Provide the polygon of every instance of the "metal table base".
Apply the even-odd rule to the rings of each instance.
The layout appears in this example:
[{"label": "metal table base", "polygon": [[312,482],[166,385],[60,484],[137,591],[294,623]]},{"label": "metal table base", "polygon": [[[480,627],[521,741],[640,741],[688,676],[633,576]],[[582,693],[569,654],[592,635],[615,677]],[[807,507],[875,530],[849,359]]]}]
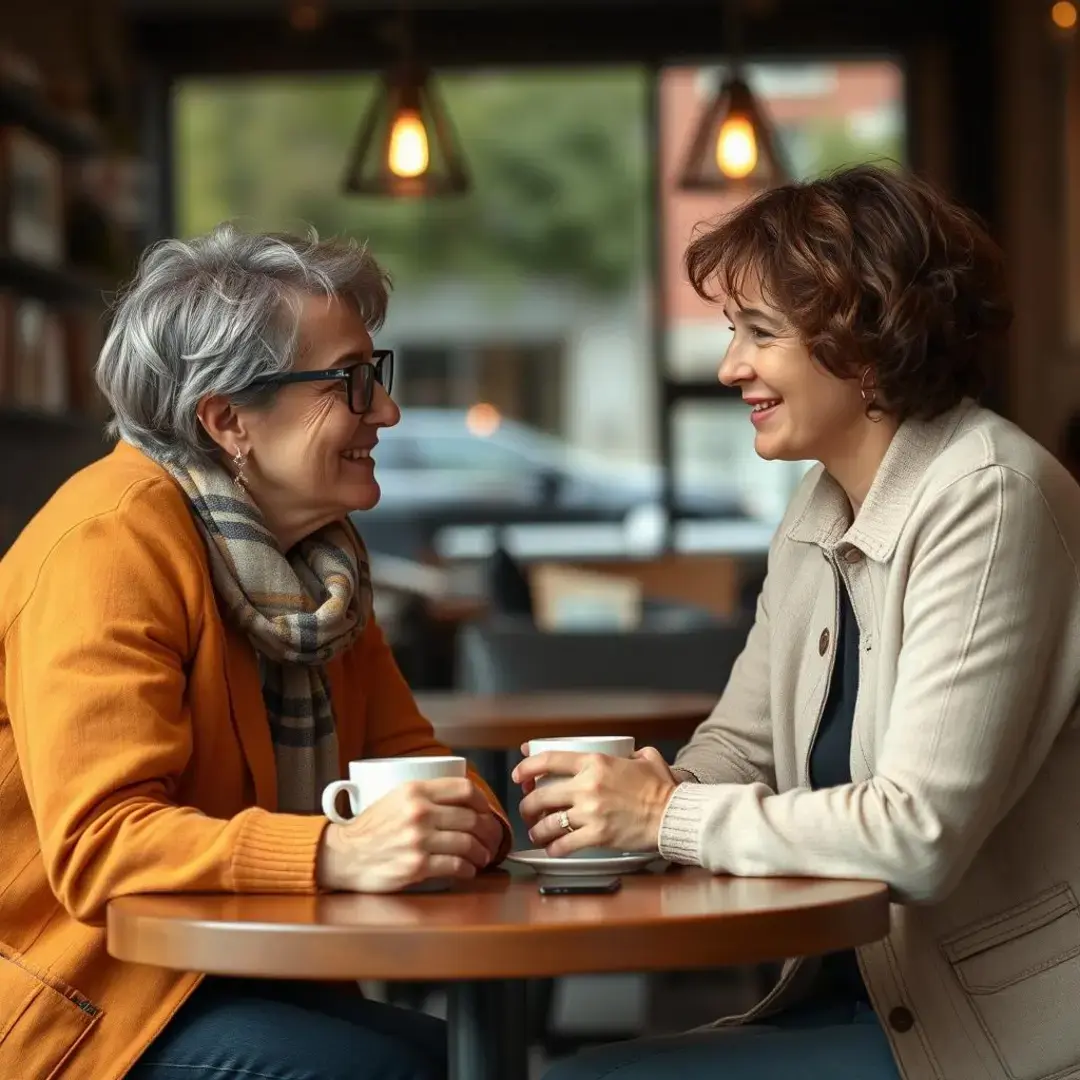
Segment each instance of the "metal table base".
[{"label": "metal table base", "polygon": [[526,1017],[526,985],[523,981],[494,980],[450,982],[446,985],[448,996],[449,1080],[528,1080],[528,1047]]}]

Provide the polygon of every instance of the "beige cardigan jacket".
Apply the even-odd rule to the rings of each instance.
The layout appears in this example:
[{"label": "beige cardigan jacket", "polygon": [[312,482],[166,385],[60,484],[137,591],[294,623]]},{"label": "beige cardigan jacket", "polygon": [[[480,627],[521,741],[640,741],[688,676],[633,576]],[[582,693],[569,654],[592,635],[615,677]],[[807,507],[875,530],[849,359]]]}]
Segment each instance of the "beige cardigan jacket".
[{"label": "beige cardigan jacket", "polygon": [[[806,475],[771,546],[768,572],[749,639],[718,705],[676,761],[685,778],[668,805],[661,830],[660,851],[670,859],[737,875],[800,875],[883,880],[894,893],[892,929],[886,941],[858,950],[865,981],[905,1080],[1077,1080],[1080,1072],[1080,733],[1077,721],[1080,692],[1080,487],[1046,451],[1002,418],[968,402],[933,422],[907,422],[898,430],[856,521],[839,487],[819,466]],[[807,761],[834,662],[840,578],[848,585],[860,632],[860,683],[852,736],[850,785],[810,792]],[[779,988],[737,1023],[764,1014],[793,992],[801,962],[788,961]]]}]

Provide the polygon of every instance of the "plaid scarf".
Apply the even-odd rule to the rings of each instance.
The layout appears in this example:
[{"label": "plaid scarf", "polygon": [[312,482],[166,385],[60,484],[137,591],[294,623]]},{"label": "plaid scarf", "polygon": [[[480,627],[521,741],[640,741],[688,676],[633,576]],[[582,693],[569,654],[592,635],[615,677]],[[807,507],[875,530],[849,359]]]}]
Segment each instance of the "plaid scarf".
[{"label": "plaid scarf", "polygon": [[323,787],[341,774],[326,662],[352,644],[362,631],[371,612],[372,594],[367,554],[358,535],[346,521],[323,527],[282,555],[257,506],[222,467],[158,462],[177,480],[190,502],[197,523],[206,540],[213,582],[219,599],[234,624],[245,633],[258,653],[263,693],[275,752],[279,811],[297,813],[318,813]]}]

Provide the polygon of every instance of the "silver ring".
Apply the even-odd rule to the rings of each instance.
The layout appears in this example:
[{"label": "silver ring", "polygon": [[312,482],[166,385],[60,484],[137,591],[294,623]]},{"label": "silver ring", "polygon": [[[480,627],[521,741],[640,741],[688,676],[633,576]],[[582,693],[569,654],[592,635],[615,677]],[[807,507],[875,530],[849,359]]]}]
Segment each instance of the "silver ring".
[{"label": "silver ring", "polygon": [[570,823],[567,810],[560,810],[558,817],[560,827],[568,833],[574,831],[574,826]]}]

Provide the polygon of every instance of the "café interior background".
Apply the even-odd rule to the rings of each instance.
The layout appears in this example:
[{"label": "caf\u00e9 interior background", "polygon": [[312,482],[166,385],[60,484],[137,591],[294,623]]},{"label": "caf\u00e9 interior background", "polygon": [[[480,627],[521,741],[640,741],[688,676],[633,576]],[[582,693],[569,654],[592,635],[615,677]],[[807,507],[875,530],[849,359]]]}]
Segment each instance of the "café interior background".
[{"label": "caf\u00e9 interior background", "polygon": [[[808,177],[857,160],[913,166],[983,214],[1009,253],[1017,297],[1016,333],[1008,366],[993,373],[990,402],[1051,447],[1080,396],[1080,242],[1076,7],[1030,0],[846,3],[839,0],[763,0],[557,3],[469,0],[382,4],[309,0],[46,0],[0,14],[0,551],[65,476],[107,450],[91,368],[107,325],[107,303],[146,243],[165,235],[193,236],[228,218],[255,229],[306,228],[365,239],[395,277],[390,316],[377,344],[396,349],[403,422],[379,447],[384,502],[360,524],[374,553],[420,568],[478,568],[499,549],[522,565],[717,555],[736,560],[748,581],[804,465],[757,460],[744,408],[714,377],[728,335],[722,315],[692,294],[679,261],[694,228],[781,176]],[[712,105],[735,78],[753,94],[757,162],[744,177],[736,160],[694,184],[692,158]],[[564,609],[566,620],[614,618],[596,598]],[[388,131],[415,91],[420,129]],[[386,185],[386,154],[404,154],[395,185]],[[705,143],[719,154],[723,112]],[[738,130],[727,128],[728,153],[739,155]],[[404,72],[427,70],[431,79],[413,86]]]}]

